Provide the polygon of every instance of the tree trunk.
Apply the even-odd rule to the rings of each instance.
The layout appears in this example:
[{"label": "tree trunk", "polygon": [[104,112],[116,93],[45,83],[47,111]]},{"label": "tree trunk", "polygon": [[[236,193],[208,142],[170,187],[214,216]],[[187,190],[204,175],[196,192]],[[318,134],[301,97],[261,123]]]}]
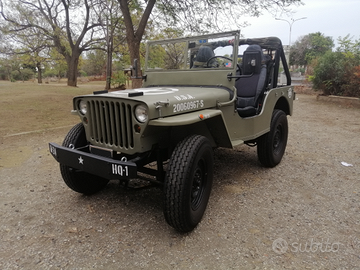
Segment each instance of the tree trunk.
[{"label": "tree trunk", "polygon": [[81,55],[73,52],[71,57],[67,57],[68,72],[67,76],[68,80],[67,85],[70,86],[76,87],[77,85],[77,80],[78,70],[79,56]]},{"label": "tree trunk", "polygon": [[22,72],[21,73],[21,69],[18,70],[22,78],[22,82],[24,83],[24,76]]},{"label": "tree trunk", "polygon": [[111,32],[111,34],[107,40],[107,54],[106,73],[106,82],[105,89],[108,90],[111,88],[112,67],[112,61],[113,43],[113,36]]},{"label": "tree trunk", "polygon": [[[139,49],[140,47],[140,43],[133,43],[132,46],[129,46],[130,56],[131,63],[134,64],[134,60],[136,59],[138,60],[137,65],[137,71],[133,70],[132,73],[132,79],[131,77],[132,83],[132,87],[133,89],[137,88],[141,88],[143,83],[142,79],[136,78],[135,79],[136,73],[138,77],[141,77],[142,75],[140,60],[140,53]],[[135,66],[132,67],[135,68]]]},{"label": "tree trunk", "polygon": [[132,78],[132,87],[133,89],[137,88],[141,88],[142,87],[142,83],[143,83],[142,79],[138,79]]},{"label": "tree trunk", "polygon": [[[138,26],[137,30],[135,30],[131,16],[131,14],[127,0],[118,0],[124,19],[125,26],[126,32],[126,38],[130,53],[130,59],[132,64],[134,63],[134,59],[138,59],[137,73],[138,77],[142,76],[141,72],[140,55],[140,43],[142,39],[149,17],[153,8],[155,4],[156,0],[148,0],[147,5],[142,16]],[[142,79],[136,79],[132,78],[132,88],[140,88],[142,85]],[[135,76],[136,72],[133,72],[133,76]]]},{"label": "tree trunk", "polygon": [[106,74],[106,82],[105,89],[108,90],[111,88],[111,84],[112,70],[112,53],[108,53],[107,57]]},{"label": "tree trunk", "polygon": [[42,74],[41,65],[42,64],[38,63],[36,65],[38,72],[38,79],[37,77],[38,81],[38,84],[42,84]]}]

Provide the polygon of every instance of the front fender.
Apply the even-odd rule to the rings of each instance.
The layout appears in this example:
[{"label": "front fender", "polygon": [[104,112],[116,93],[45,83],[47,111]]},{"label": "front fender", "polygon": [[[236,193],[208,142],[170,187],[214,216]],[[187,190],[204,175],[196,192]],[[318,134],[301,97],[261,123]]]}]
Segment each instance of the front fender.
[{"label": "front fender", "polygon": [[159,118],[154,120],[150,120],[148,125],[151,126],[179,126],[188,125],[203,121],[223,114],[220,110],[215,110],[208,109],[204,110],[173,116],[163,118]]},{"label": "front fender", "polygon": [[207,109],[198,111],[175,116],[162,118],[157,119],[149,121],[148,126],[169,127],[183,127],[182,130],[187,129],[188,126],[191,130],[187,133],[191,134],[196,133],[209,137],[210,136],[209,140],[214,142],[214,146],[219,147],[232,147],[231,141],[228,132],[225,122],[223,118],[223,114],[221,110],[211,109]]}]

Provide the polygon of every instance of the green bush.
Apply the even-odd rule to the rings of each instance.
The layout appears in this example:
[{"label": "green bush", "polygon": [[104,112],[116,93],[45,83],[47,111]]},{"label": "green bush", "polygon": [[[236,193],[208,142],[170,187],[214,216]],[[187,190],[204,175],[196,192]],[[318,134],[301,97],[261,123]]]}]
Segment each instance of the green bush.
[{"label": "green bush", "polygon": [[26,81],[31,79],[32,77],[33,79],[34,74],[33,70],[26,68],[24,69],[22,69],[21,72],[17,70],[11,72],[11,80],[13,83],[14,79],[16,81]]},{"label": "green bush", "polygon": [[319,58],[314,68],[313,81],[313,88],[316,90],[322,90],[325,95],[332,95],[347,96],[360,97],[360,89],[359,85],[360,81],[360,75],[357,71],[360,64],[360,57],[351,53],[329,51]]},{"label": "green bush", "polygon": [[317,90],[323,90],[324,94],[328,95],[330,94],[335,95],[356,97],[360,97],[360,40],[352,40],[348,34],[346,37],[337,39],[340,45],[335,52],[331,51],[326,52],[323,56],[319,57],[313,61],[308,71],[312,71],[307,75],[313,75],[313,87]]},{"label": "green bush", "polygon": [[49,68],[44,70],[46,71],[43,73],[43,75],[45,78],[50,77],[56,77],[58,76],[58,72],[54,69],[51,69]]},{"label": "green bush", "polygon": [[127,77],[125,75],[123,70],[120,70],[112,76],[111,81],[111,85],[116,88],[119,88],[125,85]]},{"label": "green bush", "polygon": [[314,68],[314,76],[312,81],[315,89],[321,90],[327,95],[339,93],[340,86],[344,83],[344,79],[343,60],[342,53],[329,51],[318,59],[317,65]]},{"label": "green bush", "polygon": [[82,70],[79,70],[79,73],[81,77],[87,77],[88,76],[86,71]]},{"label": "green bush", "polygon": [[348,74],[347,79],[347,83],[343,86],[343,90],[344,96],[359,97],[360,99],[360,65],[353,67],[352,69]]}]

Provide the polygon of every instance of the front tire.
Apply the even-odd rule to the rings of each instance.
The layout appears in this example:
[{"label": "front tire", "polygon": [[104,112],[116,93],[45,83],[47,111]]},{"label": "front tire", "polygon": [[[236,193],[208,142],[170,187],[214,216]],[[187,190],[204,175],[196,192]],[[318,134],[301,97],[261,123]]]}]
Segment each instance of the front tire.
[{"label": "front tire", "polygon": [[271,123],[269,132],[261,136],[257,141],[257,150],[258,158],[261,164],[266,167],[274,167],[279,164],[284,154],[287,143],[288,133],[288,126],[287,117],[285,113],[281,110],[275,109],[272,115]]},{"label": "front tire", "polygon": [[205,137],[197,135],[193,135],[185,139],[179,143],[174,150],[170,159],[164,185],[165,200],[164,211],[164,215],[166,220],[169,225],[182,232],[188,232],[194,229],[201,220],[206,208],[209,198],[211,190],[213,177],[213,151],[209,140]]},{"label": "front tire", "polygon": [[[75,169],[66,165],[60,164],[60,171],[63,179],[67,186],[73,190],[80,193],[88,195],[95,193],[103,189],[107,184],[109,180],[81,171]],[[62,146],[72,148],[78,148],[87,145],[87,143],[84,126],[81,122],[72,128],[65,137]]]}]

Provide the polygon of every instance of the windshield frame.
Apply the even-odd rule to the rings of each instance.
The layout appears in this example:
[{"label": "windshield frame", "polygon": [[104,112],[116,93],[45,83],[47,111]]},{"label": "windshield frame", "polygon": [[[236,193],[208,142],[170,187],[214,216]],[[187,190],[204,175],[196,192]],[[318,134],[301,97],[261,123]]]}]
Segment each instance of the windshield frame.
[{"label": "windshield frame", "polygon": [[[169,39],[149,41],[146,42],[146,51],[145,64],[144,68],[145,72],[160,72],[173,71],[179,72],[192,70],[193,71],[202,71],[210,69],[208,68],[197,68],[195,69],[187,68],[187,64],[193,60],[189,58],[188,50],[191,49],[192,43],[199,40],[220,39],[222,38],[233,37],[233,40],[230,40],[228,45],[232,45],[233,47],[232,56],[228,57],[232,59],[232,63],[231,68],[227,67],[217,67],[213,69],[218,70],[226,70],[231,71],[236,68],[237,60],[240,35],[240,30],[236,31],[232,31],[221,33],[192,36],[181,38]],[[184,43],[186,46],[184,53],[184,67],[181,69],[175,69],[149,68],[149,54],[151,46],[158,45],[162,45],[175,44],[177,43]]]}]

